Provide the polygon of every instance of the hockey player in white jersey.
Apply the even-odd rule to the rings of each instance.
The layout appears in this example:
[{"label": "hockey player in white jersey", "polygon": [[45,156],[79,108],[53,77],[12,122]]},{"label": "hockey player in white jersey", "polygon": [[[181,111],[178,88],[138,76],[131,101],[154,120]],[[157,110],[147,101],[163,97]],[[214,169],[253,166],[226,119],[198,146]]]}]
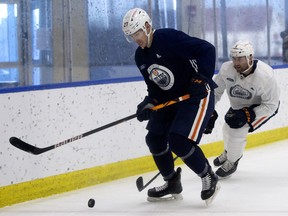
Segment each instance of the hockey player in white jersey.
[{"label": "hockey player in white jersey", "polygon": [[[216,170],[216,174],[221,178],[225,178],[231,176],[237,169],[238,164],[243,154],[247,142],[246,138],[249,133],[254,131],[265,123],[278,112],[280,91],[273,73],[273,69],[265,63],[259,60],[254,59],[254,51],[253,47],[249,41],[238,41],[233,46],[230,52],[232,60],[227,62],[223,63],[218,74],[214,76],[214,80],[218,86],[215,90],[215,104],[219,101],[225,90],[228,96],[231,106],[225,116],[225,122],[223,126],[223,132],[224,150],[221,155],[215,158],[213,162],[215,166],[221,166]],[[210,133],[218,116],[216,111],[214,111],[214,119],[212,115],[209,124],[212,128],[208,129]]]}]

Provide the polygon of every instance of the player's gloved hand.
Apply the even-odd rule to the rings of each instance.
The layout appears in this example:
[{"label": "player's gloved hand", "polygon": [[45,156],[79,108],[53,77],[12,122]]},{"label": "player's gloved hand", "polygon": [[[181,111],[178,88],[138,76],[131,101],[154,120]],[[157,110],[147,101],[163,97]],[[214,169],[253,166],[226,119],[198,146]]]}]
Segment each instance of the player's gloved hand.
[{"label": "player's gloved hand", "polygon": [[205,98],[208,94],[208,90],[210,89],[209,85],[204,79],[200,78],[192,78],[190,87],[189,88],[189,94],[191,99],[200,99]]},{"label": "player's gloved hand", "polygon": [[214,127],[216,121],[218,117],[218,114],[215,109],[214,111],[208,122],[208,123],[204,131],[204,134],[211,134]]},{"label": "player's gloved hand", "polygon": [[143,101],[139,104],[138,104],[136,113],[137,117],[137,120],[141,122],[145,120],[149,120],[152,116],[153,110],[151,108],[155,106],[155,102],[151,97],[147,96],[146,96]]},{"label": "player's gloved hand", "polygon": [[230,127],[231,128],[235,129],[243,127],[246,123],[250,124],[251,123],[255,120],[256,116],[255,113],[252,108],[248,107],[244,107],[244,108],[237,110],[235,110],[231,108],[228,111],[225,116],[225,121]]}]

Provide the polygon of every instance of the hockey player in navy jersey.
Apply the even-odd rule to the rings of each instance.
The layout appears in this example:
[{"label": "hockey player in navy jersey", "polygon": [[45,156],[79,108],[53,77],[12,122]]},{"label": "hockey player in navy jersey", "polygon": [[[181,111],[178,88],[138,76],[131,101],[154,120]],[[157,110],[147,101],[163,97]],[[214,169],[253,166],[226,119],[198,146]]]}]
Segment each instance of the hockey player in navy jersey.
[{"label": "hockey player in navy jersey", "polygon": [[249,133],[255,131],[277,113],[279,104],[280,104],[279,99],[280,92],[274,74],[273,69],[265,63],[259,60],[254,59],[254,50],[252,45],[249,41],[241,40],[234,44],[230,52],[232,60],[224,63],[221,67],[219,72],[214,78],[214,80],[218,86],[215,90],[215,104],[219,101],[225,90],[226,90],[231,106],[225,116],[225,122],[223,126],[223,132],[224,150],[222,154],[216,158],[213,162],[215,166],[221,166],[216,170],[216,174],[221,178],[226,178],[231,176],[237,169],[238,163],[242,156],[247,142],[246,138]]},{"label": "hockey player in navy jersey", "polygon": [[[206,41],[198,38],[192,37],[180,31],[172,29],[153,29],[151,19],[145,11],[139,8],[135,8],[128,11],[123,18],[123,22],[122,29],[128,41],[135,42],[139,45],[135,53],[135,61],[147,85],[147,95],[137,108],[137,119],[141,122],[148,119],[146,142],[157,166],[166,183],[162,186],[153,188],[148,190],[148,201],[160,200],[168,195],[173,199],[181,199],[182,186],[181,181],[181,167],[175,171],[172,152],[182,159],[186,165],[198,175],[202,180],[202,186],[201,197],[208,204],[212,202],[220,187],[217,176],[213,172],[209,163],[198,144],[199,144],[204,130],[214,110],[214,89],[216,86],[212,78],[214,74],[215,66],[215,47]],[[150,108],[160,103],[175,99],[186,94],[190,94],[189,99],[154,112]]]}]

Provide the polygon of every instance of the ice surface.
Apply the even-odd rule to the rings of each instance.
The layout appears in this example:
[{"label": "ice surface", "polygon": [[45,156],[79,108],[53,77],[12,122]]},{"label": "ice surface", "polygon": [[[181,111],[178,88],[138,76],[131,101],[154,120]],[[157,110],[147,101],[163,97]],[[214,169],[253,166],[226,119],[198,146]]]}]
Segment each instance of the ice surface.
[{"label": "ice surface", "polygon": [[[200,197],[201,185],[201,180],[183,164],[182,168],[183,200],[157,203],[150,203],[146,201],[146,189],[139,193],[134,182],[140,176],[135,176],[71,192],[36,200],[18,204],[0,209],[0,215],[11,216],[54,216],[79,215],[84,216],[88,215],[107,216],[142,216],[146,215],[153,216],[182,216],[196,216],[203,215],[207,216],[211,215],[232,216],[265,216],[269,215],[277,216],[288,215],[288,152],[288,140],[278,142],[249,150],[247,150],[239,163],[237,172],[229,179],[221,180],[221,189],[211,206],[207,207]],[[157,172],[143,174],[144,184],[152,178]],[[163,184],[162,178],[158,177],[150,186],[157,186]],[[96,199],[94,208],[89,208],[87,203],[90,198]],[[210,163],[214,158],[209,158]]]}]

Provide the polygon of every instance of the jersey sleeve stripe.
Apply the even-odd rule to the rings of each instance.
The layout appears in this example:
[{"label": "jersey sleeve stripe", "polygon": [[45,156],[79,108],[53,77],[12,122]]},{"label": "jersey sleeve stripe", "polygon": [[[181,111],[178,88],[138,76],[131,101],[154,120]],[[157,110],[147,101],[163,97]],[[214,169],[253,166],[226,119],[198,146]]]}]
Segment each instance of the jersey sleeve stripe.
[{"label": "jersey sleeve stripe", "polygon": [[199,108],[195,119],[189,134],[189,139],[190,139],[195,142],[197,142],[199,136],[199,132],[205,116],[206,111],[208,106],[210,95],[210,91],[208,91],[208,94],[206,98],[201,99],[199,106]]}]

